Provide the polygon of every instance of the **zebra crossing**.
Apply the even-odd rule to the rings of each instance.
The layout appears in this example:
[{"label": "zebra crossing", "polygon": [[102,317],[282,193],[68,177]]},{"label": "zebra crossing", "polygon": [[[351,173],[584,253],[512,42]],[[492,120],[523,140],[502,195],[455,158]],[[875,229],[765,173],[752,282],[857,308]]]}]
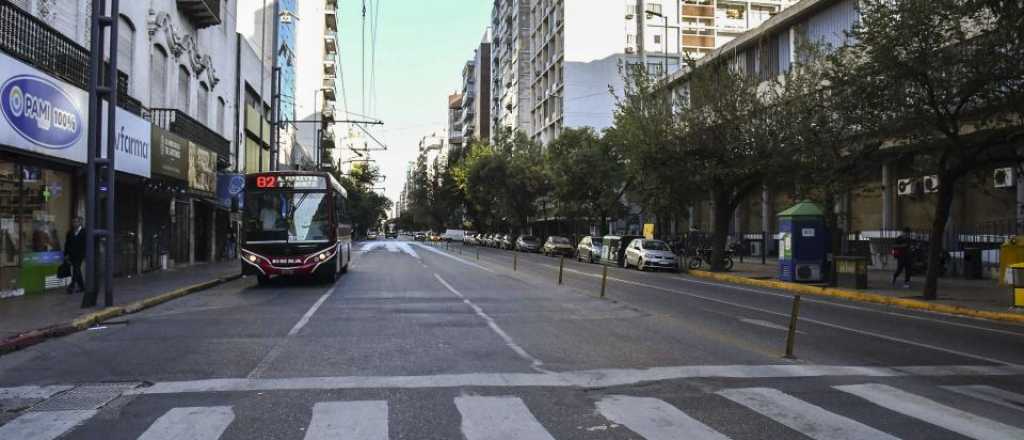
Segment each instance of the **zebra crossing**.
[{"label": "zebra crossing", "polygon": [[[828,392],[855,397],[859,405],[879,408],[966,438],[993,440],[1024,440],[1024,395],[989,385],[957,385],[937,387],[937,392],[959,399],[976,399],[976,404],[996,406],[1004,419],[1008,411],[1018,416],[1010,420],[998,420],[949,406],[925,396],[879,382],[829,386]],[[813,440],[886,440],[901,438],[871,425],[874,420],[856,420],[847,413],[851,408],[827,409],[778,389],[762,387],[724,388],[702,398],[718,398],[749,413],[736,418],[761,417]],[[572,408],[581,413],[604,418],[619,435],[648,440],[729,440],[749,437],[724,434],[721,420],[714,422],[659,398],[610,394],[593,398],[591,408]],[[459,429],[466,440],[553,440],[564,437],[551,433],[552,418],[536,414],[522,397],[514,395],[462,395],[453,398],[452,406],[461,421]],[[351,440],[386,440],[390,438],[391,408],[386,400],[319,401],[313,404],[308,424],[295,438],[310,440],[342,439]],[[159,415],[137,438],[141,440],[217,440],[229,433],[236,420],[236,408],[227,405],[174,407]],[[106,422],[95,416],[102,410],[29,411],[0,426],[0,439],[23,440],[51,440],[64,437],[75,438],[74,431],[85,424]],[[764,438],[758,433],[750,433],[749,438]],[[585,433],[571,438],[590,438]]]}]

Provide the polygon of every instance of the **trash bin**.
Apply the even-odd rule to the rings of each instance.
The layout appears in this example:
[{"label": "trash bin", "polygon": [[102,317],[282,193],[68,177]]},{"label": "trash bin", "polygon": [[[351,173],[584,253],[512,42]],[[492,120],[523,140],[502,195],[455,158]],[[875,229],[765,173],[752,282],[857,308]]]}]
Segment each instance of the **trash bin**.
[{"label": "trash bin", "polygon": [[1012,300],[1011,305],[1015,307],[1024,307],[1024,263],[1018,263],[1010,266],[1009,270],[1011,275],[1012,287]]},{"label": "trash bin", "polygon": [[867,289],[868,285],[868,258],[855,256],[838,256],[834,258],[836,282],[838,286],[851,286],[857,289]]},{"label": "trash bin", "polygon": [[983,279],[982,249],[978,248],[964,248],[963,255],[964,279]]},{"label": "trash bin", "polygon": [[1000,258],[999,285],[1011,285],[1012,281],[1010,269],[1011,266],[1018,263],[1024,263],[1024,235],[1009,237],[1000,247]]}]

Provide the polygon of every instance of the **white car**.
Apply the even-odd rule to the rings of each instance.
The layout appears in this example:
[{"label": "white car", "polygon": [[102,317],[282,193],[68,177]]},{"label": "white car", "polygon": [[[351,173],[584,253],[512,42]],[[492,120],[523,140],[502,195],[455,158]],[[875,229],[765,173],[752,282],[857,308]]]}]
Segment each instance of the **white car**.
[{"label": "white car", "polygon": [[649,269],[661,269],[674,271],[678,269],[676,257],[672,252],[670,247],[664,241],[658,240],[634,239],[628,246],[625,253],[625,265],[627,268],[631,266],[643,271]]}]

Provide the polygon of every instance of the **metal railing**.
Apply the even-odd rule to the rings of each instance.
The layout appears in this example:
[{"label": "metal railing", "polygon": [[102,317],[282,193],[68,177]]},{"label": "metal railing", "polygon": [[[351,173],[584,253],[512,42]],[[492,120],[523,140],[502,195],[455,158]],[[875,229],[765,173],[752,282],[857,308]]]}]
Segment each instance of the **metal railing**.
[{"label": "metal railing", "polygon": [[[0,49],[11,56],[82,89],[88,89],[89,51],[42,20],[30,14],[6,0],[0,0]],[[117,79],[118,99],[122,107],[136,114],[141,114],[143,108],[140,102],[128,95],[129,76],[119,70]],[[104,72],[109,67],[105,63]]]},{"label": "metal railing", "polygon": [[225,163],[229,162],[230,141],[187,114],[177,109],[155,108],[148,111],[148,118],[151,123],[189,140],[208,148],[218,154],[218,162]]}]

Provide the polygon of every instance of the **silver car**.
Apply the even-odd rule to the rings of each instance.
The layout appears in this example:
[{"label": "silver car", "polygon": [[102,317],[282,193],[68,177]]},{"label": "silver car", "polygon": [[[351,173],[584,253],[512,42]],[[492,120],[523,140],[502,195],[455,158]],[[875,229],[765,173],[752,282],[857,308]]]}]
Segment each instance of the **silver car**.
[{"label": "silver car", "polygon": [[627,268],[632,266],[642,271],[649,269],[658,269],[674,271],[678,269],[676,257],[669,246],[664,241],[658,240],[634,239],[626,249],[625,256],[625,265]]}]

